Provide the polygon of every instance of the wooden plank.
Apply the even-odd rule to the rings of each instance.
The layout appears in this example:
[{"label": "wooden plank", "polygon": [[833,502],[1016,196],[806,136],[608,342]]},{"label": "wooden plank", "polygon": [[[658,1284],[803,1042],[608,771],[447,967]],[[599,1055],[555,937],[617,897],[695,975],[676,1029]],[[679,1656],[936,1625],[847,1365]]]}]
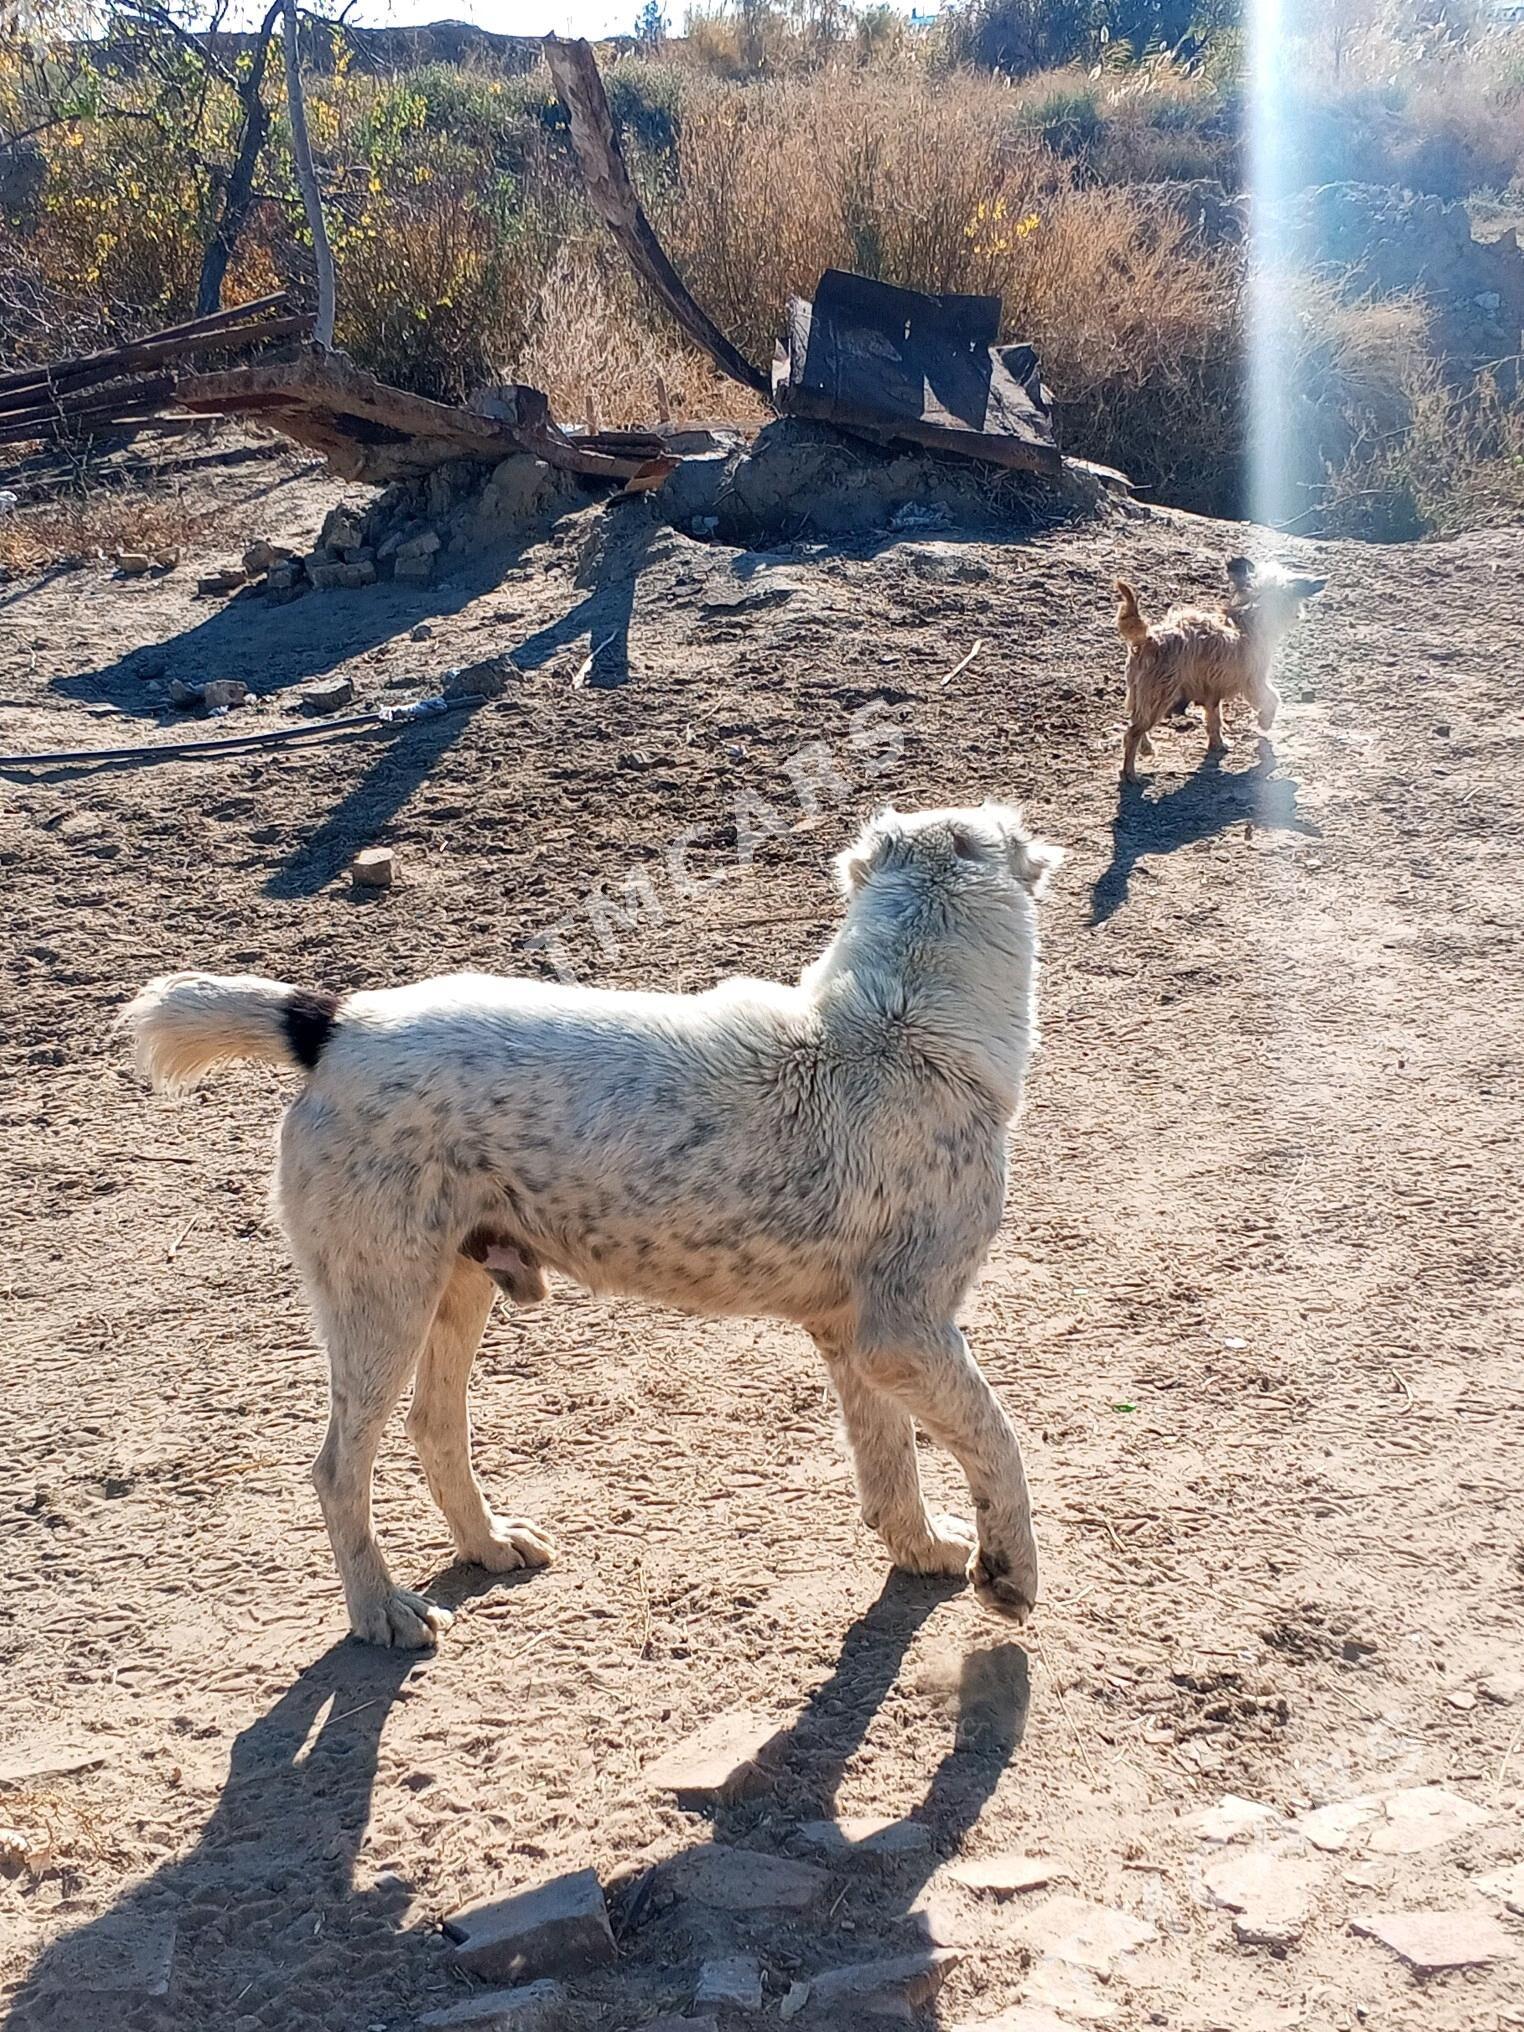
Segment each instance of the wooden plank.
[{"label": "wooden plank", "polygon": [[177,326],[166,328],[116,347],[59,363],[20,367],[0,373],[0,390],[33,385],[46,386],[56,383],[61,375],[115,367],[130,372],[134,358],[145,347],[201,337],[282,308],[287,301],[287,293],[282,291],[249,303],[225,309]]},{"label": "wooden plank", "polygon": [[525,451],[554,466],[593,478],[625,482],[639,475],[647,461],[582,448],[564,435],[550,418],[547,400],[538,390],[519,388],[511,400],[499,391],[499,404],[524,419],[516,425],[396,389],[355,367],[343,354],[310,350],[281,361],[176,377],[176,393],[186,408],[198,413],[259,414],[287,435],[323,453],[345,478],[382,480],[424,471],[456,457],[492,461]]},{"label": "wooden plank", "polygon": [[611,232],[637,274],[657,296],[682,331],[726,374],[765,398],[769,392],[767,378],[740,353],[692,298],[662,247],[639,202],[618,146],[607,98],[591,46],[583,39],[563,40],[551,34],[543,43],[555,88],[569,117],[573,147],[592,207]]},{"label": "wooden plank", "polygon": [[122,378],[125,373],[139,374],[194,352],[268,345],[310,334],[312,322],[310,315],[296,315],[284,318],[272,319],[223,332],[170,339],[153,339],[135,343],[127,359],[109,359],[88,367],[70,362],[50,371],[41,381],[0,390],[0,418],[39,402]]}]

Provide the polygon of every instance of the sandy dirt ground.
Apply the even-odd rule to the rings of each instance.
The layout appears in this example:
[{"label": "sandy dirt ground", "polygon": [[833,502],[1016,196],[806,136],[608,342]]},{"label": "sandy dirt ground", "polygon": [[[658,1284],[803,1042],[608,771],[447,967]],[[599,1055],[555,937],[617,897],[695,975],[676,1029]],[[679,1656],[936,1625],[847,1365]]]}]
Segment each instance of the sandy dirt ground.
[{"label": "sandy dirt ground", "polygon": [[[439,586],[317,594],[281,609],[193,596],[199,555],[159,582],[119,582],[100,564],[0,588],[0,748],[38,752],[288,727],[307,681],[347,673],[363,708],[433,693],[447,667],[509,652],[522,673],[499,700],[406,730],[242,757],[4,771],[0,789],[5,1015],[0,1623],[0,2009],[27,2032],[401,2032],[472,1993],[439,1922],[463,1905],[592,1866],[608,1888],[619,1964],[581,1979],[559,2021],[620,2031],[692,2005],[702,1960],[754,1955],[770,2022],[883,2023],[802,1987],[835,1967],[938,1943],[957,1955],[926,2024],[1473,2031],[1524,2025],[1524,1384],[1519,1367],[1524,738],[1514,704],[1524,608],[1517,532],[1397,550],[1296,546],[1331,585],[1288,657],[1273,757],[1248,734],[1214,767],[1199,730],[1161,735],[1151,777],[1119,799],[1120,670],[1108,584],[1123,567],[1146,605],[1212,589],[1244,532],[1165,513],[1035,534],[747,554],[691,542],[635,504],[587,515]],[[506,1581],[457,1568],[399,1421],[381,1455],[377,1521],[399,1576],[459,1610],[435,1656],[384,1655],[351,1644],[308,1472],[324,1416],[324,1375],[266,1198],[273,1129],[291,1078],[236,1068],[179,1101],[146,1095],[109,1040],[113,1012],[153,972],[189,964],[347,990],[462,967],[544,971],[548,932],[589,979],[697,989],[732,971],[793,974],[835,921],[827,860],[869,808],[1014,797],[1071,855],[1046,912],[1043,1020],[1004,1226],[965,1325],[1024,1434],[1045,1570],[1045,1598],[1018,1642],[956,1587],[895,1577],[859,1518],[821,1371],[803,1336],[762,1322],[705,1323],[559,1288],[545,1310],[494,1314],[473,1388],[479,1468],[499,1506],[553,1532],[559,1563]],[[804,1822],[870,1815],[919,1832],[834,1859],[807,1909],[715,1910],[654,1865],[707,1843],[800,1858]],[[683,1810],[647,1773],[689,1731],[733,1709],[770,1716],[782,1731],[760,1793],[706,1813]],[[261,460],[209,476],[229,557],[251,533],[310,540],[335,491],[309,468]],[[1390,1914],[1450,1915],[1436,1953],[1468,1964],[1426,1976],[1365,1930]],[[168,679],[246,678],[255,700],[210,726],[162,708]],[[961,1884],[952,1867],[1009,1850],[1048,1881],[1005,1898]],[[653,903],[631,929],[586,908],[643,865]],[[351,854],[393,845],[398,885],[369,901],[349,887]],[[821,742],[839,779],[812,797],[788,763]],[[925,1453],[933,1499],[967,1507],[950,1462]]]}]

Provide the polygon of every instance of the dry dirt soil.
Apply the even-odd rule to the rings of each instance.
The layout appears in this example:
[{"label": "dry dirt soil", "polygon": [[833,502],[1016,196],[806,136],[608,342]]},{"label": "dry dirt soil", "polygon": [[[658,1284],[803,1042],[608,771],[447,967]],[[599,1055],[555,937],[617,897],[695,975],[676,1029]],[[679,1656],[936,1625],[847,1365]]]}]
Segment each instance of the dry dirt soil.
[{"label": "dry dirt soil", "polygon": [[[593,1866],[606,1884],[621,1956],[559,2021],[619,2031],[691,2006],[704,1957],[754,1954],[772,2023],[823,1970],[937,1941],[960,1956],[924,2022],[1019,2027],[1495,2029],[1524,2021],[1524,1727],[1520,1148],[1524,747],[1516,705],[1524,597],[1516,531],[1403,549],[1294,546],[1330,588],[1288,654],[1273,756],[1249,737],[1211,767],[1200,728],[1162,735],[1149,781],[1118,797],[1120,658],[1108,582],[1123,567],[1146,603],[1213,590],[1243,531],[1164,513],[1007,534],[743,554],[678,537],[638,503],[587,514],[439,586],[315,594],[283,608],[194,596],[200,553],[159,581],[120,582],[100,563],[0,587],[0,743],[8,752],[169,743],[293,725],[303,684],[344,672],[367,707],[434,693],[447,667],[510,652],[520,672],[500,700],[410,728],[228,757],[3,769],[0,858],[6,991],[0,1613],[0,2003],[18,2029],[399,2032],[472,1993],[439,1922],[466,1903]],[[266,1198],[273,1127],[293,1080],[246,1067],[179,1101],[148,1096],[111,1043],[113,1012],[152,973],[189,964],[345,989],[459,968],[544,969],[544,932],[601,981],[698,989],[735,970],[792,975],[834,924],[828,858],[873,805],[960,802],[1013,797],[1071,854],[1045,915],[1044,1044],[1014,1142],[1009,1213],[965,1325],[1026,1438],[1046,1594],[1018,1642],[958,1588],[895,1577],[860,1520],[820,1369],[803,1337],[764,1322],[705,1323],[558,1288],[548,1309],[493,1315],[473,1392],[479,1462],[491,1494],[559,1539],[559,1563],[517,1584],[457,1568],[400,1427],[382,1451],[378,1524],[400,1576],[459,1610],[435,1656],[386,1655],[351,1644],[307,1471],[324,1419],[324,1375]],[[711,1910],[650,1867],[707,1841],[795,1857],[800,1824],[833,1813],[911,1824],[907,1847],[838,1857],[808,1910]],[[782,1728],[765,1789],[740,1805],[687,1812],[646,1776],[654,1759],[711,1717],[744,1708]],[[202,476],[229,556],[253,533],[309,542],[335,490],[309,467],[258,460]],[[245,677],[255,699],[209,726],[163,706],[168,678]],[[645,864],[656,907],[598,947],[585,899]],[[959,1884],[948,1866],[1007,1850],[1043,1859],[1047,1882],[1005,1898]],[[1360,1926],[1411,1913],[1450,1915],[1426,1975]],[[349,856],[375,843],[397,849],[398,885],[370,901],[350,889]],[[841,779],[807,805],[786,765],[823,742]],[[807,1997],[800,2030],[883,2021]],[[959,1507],[951,1465],[926,1454],[933,1496]],[[666,849],[686,836],[693,883],[679,896]],[[851,747],[854,712],[903,737]]]}]

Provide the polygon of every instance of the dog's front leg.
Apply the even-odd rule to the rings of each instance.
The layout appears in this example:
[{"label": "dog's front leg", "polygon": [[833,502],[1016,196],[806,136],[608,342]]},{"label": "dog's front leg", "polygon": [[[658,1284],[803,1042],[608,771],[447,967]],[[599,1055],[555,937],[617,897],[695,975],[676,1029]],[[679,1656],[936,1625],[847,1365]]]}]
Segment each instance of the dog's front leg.
[{"label": "dog's front leg", "polygon": [[957,1518],[931,1515],[926,1508],[917,1466],[914,1421],[909,1411],[869,1380],[849,1352],[821,1341],[819,1345],[827,1363],[853,1457],[864,1523],[880,1535],[896,1566],[914,1573],[962,1575],[977,1547],[972,1529]]},{"label": "dog's front leg", "polygon": [[994,1613],[1023,1623],[1035,1604],[1038,1588],[1037,1560],[1026,1481],[1018,1441],[1009,1419],[971,1355],[964,1336],[955,1325],[891,1324],[880,1320],[858,1343],[852,1353],[857,1373],[892,1399],[957,1459],[968,1481],[976,1513],[978,1542],[967,1573],[982,1603]]}]

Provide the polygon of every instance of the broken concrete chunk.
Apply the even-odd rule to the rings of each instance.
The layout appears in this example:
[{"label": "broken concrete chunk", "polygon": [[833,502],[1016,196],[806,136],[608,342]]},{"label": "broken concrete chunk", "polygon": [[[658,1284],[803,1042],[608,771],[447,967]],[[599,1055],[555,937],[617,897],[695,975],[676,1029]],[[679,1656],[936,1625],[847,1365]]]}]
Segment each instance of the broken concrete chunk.
[{"label": "broken concrete chunk", "polygon": [[1096,1905],[1079,1897],[1056,1896],[1018,1921],[1018,1933],[1038,1954],[1102,1973],[1109,1971],[1121,1956],[1157,1938],[1156,1927],[1121,1910]]},{"label": "broken concrete chunk", "polygon": [[591,1869],[575,1872],[523,1892],[464,1911],[445,1922],[444,1932],[457,1943],[455,1962],[469,1973],[504,1981],[581,1970],[608,1964],[617,1957],[601,1886]]},{"label": "broken concrete chunk", "polygon": [[426,584],[434,577],[434,559],[432,555],[417,555],[403,556],[399,554],[394,567],[394,578],[404,582]]},{"label": "broken concrete chunk", "polygon": [[413,626],[409,633],[409,640],[415,643],[427,642],[433,638],[435,631],[431,624],[421,620]]},{"label": "broken concrete chunk", "polygon": [[697,1902],[727,1910],[743,1912],[764,1909],[807,1909],[825,1890],[831,1881],[825,1872],[812,1865],[755,1851],[705,1844],[680,1854],[661,1867],[665,1884]]},{"label": "broken concrete chunk", "polygon": [[426,529],[408,537],[398,544],[393,553],[398,561],[420,558],[430,558],[441,549],[441,538],[436,530]]},{"label": "broken concrete chunk", "polygon": [[1378,1940],[1422,1974],[1513,1958],[1518,1953],[1515,1943],[1499,1922],[1488,1915],[1464,1911],[1422,1911],[1372,1914],[1351,1920],[1355,1932]]},{"label": "broken concrete chunk", "polygon": [[1222,1844],[1245,1838],[1278,1819],[1274,1809],[1266,1805],[1227,1793],[1209,1807],[1186,1816],[1184,1826],[1204,1841]]},{"label": "broken concrete chunk", "polygon": [[394,884],[397,860],[392,849],[383,847],[361,850],[350,865],[353,884],[359,888],[375,890],[389,889]]},{"label": "broken concrete chunk", "polygon": [[257,539],[246,548],[243,557],[244,570],[250,578],[296,563],[297,553],[287,546],[270,542],[264,539]]},{"label": "broken concrete chunk", "polygon": [[1264,1848],[1230,1856],[1211,1866],[1204,1874],[1205,1888],[1213,1901],[1235,1913],[1234,1933],[1243,1944],[1282,1947],[1294,1944],[1305,1927],[1321,1877],[1317,1864],[1284,1849]]},{"label": "broken concrete chunk", "polygon": [[125,550],[118,553],[116,561],[118,571],[123,577],[132,578],[144,575],[152,568],[153,561],[147,553]]},{"label": "broken concrete chunk", "polygon": [[353,681],[347,677],[337,677],[308,687],[301,697],[301,709],[309,713],[325,714],[334,712],[351,703],[356,695]]},{"label": "broken concrete chunk", "polygon": [[1015,1852],[1003,1852],[987,1857],[957,1861],[947,1866],[946,1875],[969,1889],[992,1891],[999,1895],[1009,1895],[1039,1888],[1066,1874],[1061,1867],[1049,1859]]},{"label": "broken concrete chunk", "polygon": [[427,2013],[418,2021],[420,2028],[432,2028],[432,2032],[561,2032],[567,2022],[568,1993],[561,1984],[547,1979],[528,1984],[482,1992],[450,2007]]},{"label": "broken concrete chunk", "polygon": [[1386,1796],[1381,1802],[1383,1819],[1372,1829],[1368,1846],[1374,1852],[1386,1854],[1415,1854],[1453,1839],[1488,1820],[1487,1810],[1439,1786],[1430,1785],[1403,1789]]},{"label": "broken concrete chunk", "polygon": [[338,565],[336,584],[346,589],[357,589],[375,583],[377,574],[373,556],[367,555]]},{"label": "broken concrete chunk", "polygon": [[1524,1697],[1524,1673],[1505,1668],[1492,1671],[1477,1682],[1477,1691],[1485,1699],[1498,1705],[1509,1705]]},{"label": "broken concrete chunk", "polygon": [[320,562],[310,561],[306,567],[307,577],[314,588],[321,591],[339,589],[347,584],[346,574],[349,568],[338,560]]},{"label": "broken concrete chunk", "polygon": [[696,1800],[728,1802],[751,1796],[767,1782],[761,1765],[766,1753],[784,1731],[777,1723],[749,1711],[735,1711],[716,1717],[645,1768],[644,1776],[651,1787]]},{"label": "broken concrete chunk", "polygon": [[760,2011],[763,1999],[761,1967],[756,1960],[744,1955],[706,1960],[701,1967],[694,2000],[697,2006],[720,2005],[747,2011]]},{"label": "broken concrete chunk", "polygon": [[335,552],[359,546],[363,541],[360,517],[356,512],[341,505],[329,511],[320,529],[318,548]]},{"label": "broken concrete chunk", "polygon": [[175,678],[170,681],[168,691],[170,703],[183,709],[190,709],[202,705],[203,695],[201,687],[185,683],[182,679]]},{"label": "broken concrete chunk", "polygon": [[893,1820],[869,1816],[847,1817],[803,1823],[795,1831],[798,1839],[816,1852],[834,1856],[861,1853],[883,1856],[926,1852],[930,1845],[930,1832],[923,1824],[909,1820]]},{"label": "broken concrete chunk", "polygon": [[808,2001],[812,2008],[874,2011],[884,2008],[923,2009],[935,1998],[952,1969],[961,1958],[956,1950],[937,1948],[925,1953],[877,1959],[824,1971],[810,1978]]}]

